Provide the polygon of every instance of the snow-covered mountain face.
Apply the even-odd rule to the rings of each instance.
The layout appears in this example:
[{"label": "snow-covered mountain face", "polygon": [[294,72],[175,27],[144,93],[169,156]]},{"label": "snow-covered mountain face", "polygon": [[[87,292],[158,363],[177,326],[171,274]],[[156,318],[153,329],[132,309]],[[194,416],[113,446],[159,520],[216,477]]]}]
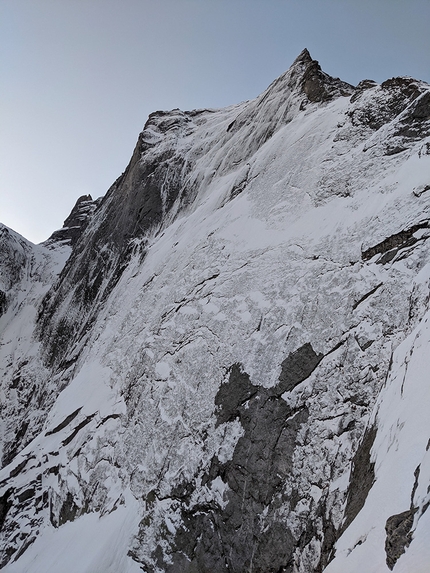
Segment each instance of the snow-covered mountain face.
[{"label": "snow-covered mountain face", "polygon": [[400,572],[428,573],[429,547],[430,423],[428,419],[430,357],[429,287],[430,273],[430,85],[408,78],[394,78],[379,85],[366,79],[355,88],[325,74],[305,49],[289,69],[257,99],[221,110],[155,112],[149,117],[127,169],[100,202],[82,196],[61,230],[37,247],[3,226],[0,231],[0,311],[1,425],[3,469],[0,474],[0,565],[6,573],[225,573],[319,573]]}]

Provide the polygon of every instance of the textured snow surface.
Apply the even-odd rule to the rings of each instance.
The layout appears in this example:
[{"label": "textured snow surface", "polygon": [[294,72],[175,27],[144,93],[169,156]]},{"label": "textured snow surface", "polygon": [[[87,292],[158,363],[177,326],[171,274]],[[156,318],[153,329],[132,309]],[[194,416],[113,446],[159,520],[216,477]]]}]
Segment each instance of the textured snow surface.
[{"label": "textured snow surface", "polygon": [[137,573],[141,570],[136,563],[126,556],[123,550],[130,536],[137,525],[136,514],[136,501],[130,498],[130,506],[121,507],[111,514],[100,517],[96,512],[83,516],[77,521],[73,523],[67,523],[57,529],[51,526],[47,527],[43,535],[39,537],[18,562],[5,568],[12,573],[59,573],[73,573],[77,571],[88,573]]},{"label": "textured snow surface", "polygon": [[[394,572],[428,572],[430,458],[429,311],[430,130],[424,117],[416,134],[420,100],[428,96],[430,87],[414,80],[356,90],[327,78],[333,97],[315,95],[314,83],[298,88],[307,63],[299,60],[258,99],[225,109],[151,114],[128,169],[96,208],[72,251],[66,240],[35,247],[9,230],[6,243],[13,256],[2,260],[1,290],[8,293],[8,307],[0,318],[1,420],[4,466],[0,474],[0,545],[5,573],[71,571],[79,573],[204,571],[202,564],[186,551],[204,541],[215,566],[218,548],[199,516],[215,516],[223,543],[232,543],[230,571],[272,571],[263,559],[273,557],[273,570],[295,572],[388,572],[385,529],[389,518],[410,510],[413,519],[403,553],[394,556]],[[269,435],[256,436],[246,411],[266,415],[257,401],[280,388],[276,404],[288,413],[288,436],[275,442],[282,459],[258,470]],[[287,361],[301,352],[315,360],[305,376],[283,386]],[[235,366],[239,365],[245,398],[234,405],[234,392],[224,403]],[[133,217],[143,184],[155,195]],[[243,522],[233,527],[236,496],[242,496]],[[270,496],[246,490],[246,483],[267,483]],[[113,269],[125,243],[128,254],[117,276]],[[243,444],[250,448],[248,459],[239,458]],[[146,228],[145,209],[156,213]],[[267,416],[267,433],[279,422]],[[246,477],[244,490],[240,489],[239,468]],[[81,299],[81,282],[91,278]],[[267,531],[273,547],[262,544]],[[292,552],[280,555],[289,542]],[[234,415],[222,417],[231,405]]]}]

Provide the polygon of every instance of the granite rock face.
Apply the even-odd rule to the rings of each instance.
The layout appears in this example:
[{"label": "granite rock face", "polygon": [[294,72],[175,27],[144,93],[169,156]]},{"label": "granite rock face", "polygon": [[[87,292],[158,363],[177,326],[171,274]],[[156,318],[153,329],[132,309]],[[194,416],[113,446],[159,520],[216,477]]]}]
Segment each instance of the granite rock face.
[{"label": "granite rock face", "polygon": [[29,256],[29,250],[25,241],[20,239],[19,236],[5,226],[0,226],[0,263],[1,267],[0,284],[0,315],[5,313],[8,305],[8,301],[15,285],[20,283],[24,275]]},{"label": "granite rock face", "polygon": [[364,570],[421,572],[430,559],[423,541],[430,531],[428,486],[430,479],[427,373],[429,368],[430,194],[430,86],[412,78],[393,78],[380,85],[367,79],[356,87],[330,77],[305,49],[287,70],[256,99],[220,110],[158,111],[149,116],[126,169],[101,200],[81,196],[61,229],[40,245],[33,245],[6,227],[0,230],[0,429],[2,468],[0,475],[0,565],[6,573],[68,571],[72,562],[77,573],[281,573],[360,573]]},{"label": "granite rock face", "polygon": [[66,242],[73,246],[75,245],[85,229],[94,212],[97,207],[98,201],[93,201],[91,195],[82,195],[77,201],[70,214],[64,222],[63,227],[53,233],[47,241],[47,244],[51,244],[59,241]]}]

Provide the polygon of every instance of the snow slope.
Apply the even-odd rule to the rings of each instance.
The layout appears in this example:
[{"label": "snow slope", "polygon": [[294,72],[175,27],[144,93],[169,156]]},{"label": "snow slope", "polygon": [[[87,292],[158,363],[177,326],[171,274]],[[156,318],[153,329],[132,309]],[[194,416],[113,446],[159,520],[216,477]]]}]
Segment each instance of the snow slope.
[{"label": "snow slope", "polygon": [[[367,80],[355,88],[326,75],[306,51],[257,99],[221,110],[156,112],[149,117],[127,169],[98,204],[85,203],[85,225],[77,235],[61,234],[37,248],[18,238],[11,252],[39,252],[34,277],[19,291],[25,306],[8,306],[0,345],[3,374],[1,407],[8,417],[0,482],[0,546],[4,572],[200,572],[287,572],[424,571],[429,560],[425,540],[429,530],[427,508],[429,424],[426,419],[429,280],[430,160],[430,86],[409,78],[396,78],[379,85]],[[50,271],[41,271],[47,253],[51,253]],[[29,416],[31,432],[21,429]]]}]

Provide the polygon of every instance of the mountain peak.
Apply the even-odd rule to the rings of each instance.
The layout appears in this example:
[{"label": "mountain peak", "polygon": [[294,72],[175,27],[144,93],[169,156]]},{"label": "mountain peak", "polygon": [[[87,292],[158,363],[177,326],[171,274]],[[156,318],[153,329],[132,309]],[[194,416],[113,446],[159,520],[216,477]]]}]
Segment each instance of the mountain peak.
[{"label": "mountain peak", "polygon": [[354,86],[342,81],[338,78],[334,78],[324,72],[317,60],[312,59],[309,51],[305,48],[294,61],[290,69],[294,74],[297,68],[300,70],[298,75],[302,77],[299,81],[300,91],[304,93],[310,102],[321,102],[330,100],[340,96],[345,96],[352,95],[355,89]]},{"label": "mountain peak", "polygon": [[295,64],[300,63],[310,63],[313,61],[309,51],[307,48],[304,48],[294,61],[292,65],[294,66]]},{"label": "mountain peak", "polygon": [[332,77],[323,71],[318,61],[313,59],[308,49],[306,47],[297,57],[292,64],[289,69],[273,82],[265,92],[260,97],[265,98],[267,92],[278,92],[294,94],[300,98],[306,96],[299,109],[303,109],[307,102],[316,103],[329,101],[341,96],[350,96],[355,92],[355,87],[337,78]]}]

